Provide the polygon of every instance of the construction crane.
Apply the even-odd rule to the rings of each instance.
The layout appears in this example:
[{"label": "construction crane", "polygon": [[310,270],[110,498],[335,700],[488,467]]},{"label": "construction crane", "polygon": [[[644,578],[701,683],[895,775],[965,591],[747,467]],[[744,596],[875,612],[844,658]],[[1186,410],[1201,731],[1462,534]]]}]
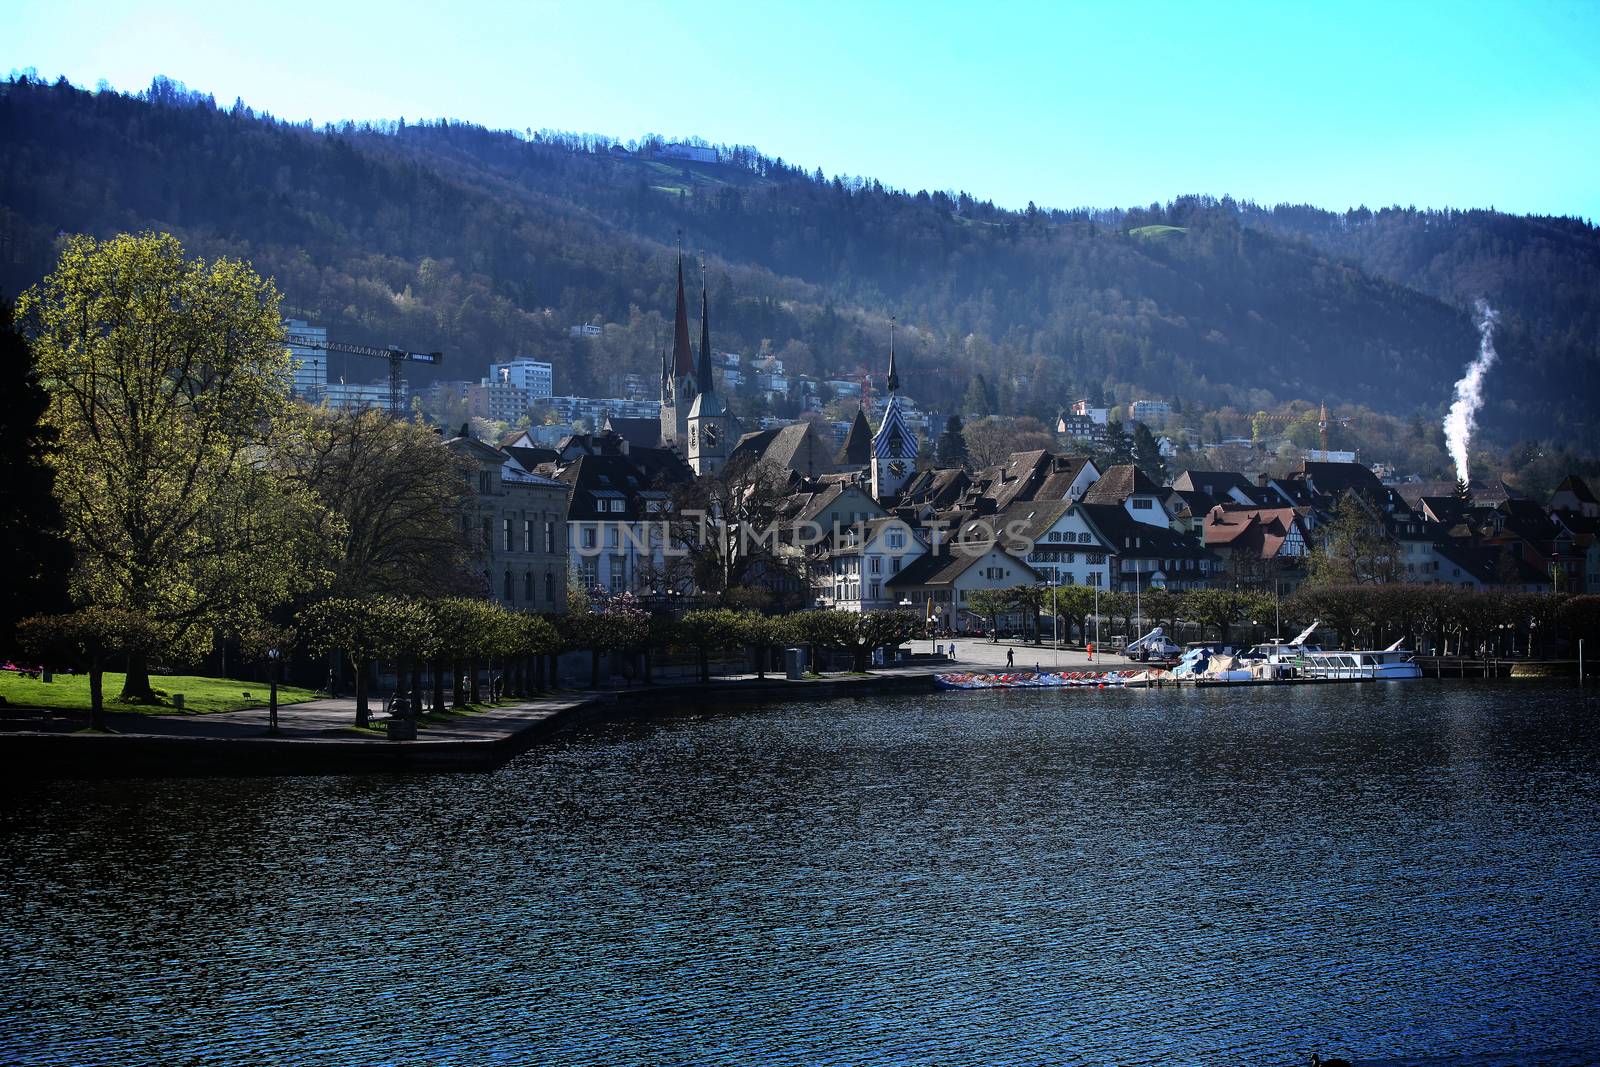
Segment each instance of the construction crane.
[{"label": "construction crane", "polygon": [[401,394],[401,368],[405,362],[416,362],[437,365],[442,362],[442,353],[408,351],[395,346],[383,348],[330,340],[314,335],[288,331],[285,336],[286,343],[294,346],[339,353],[385,359],[389,364],[389,403],[391,414],[399,418],[404,412]]}]

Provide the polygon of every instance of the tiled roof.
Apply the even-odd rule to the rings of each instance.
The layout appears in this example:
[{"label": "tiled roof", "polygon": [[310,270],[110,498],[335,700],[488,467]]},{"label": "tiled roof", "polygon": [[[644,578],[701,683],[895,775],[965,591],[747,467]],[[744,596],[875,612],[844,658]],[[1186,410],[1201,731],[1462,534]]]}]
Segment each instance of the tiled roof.
[{"label": "tiled roof", "polygon": [[1264,560],[1276,558],[1289,534],[1299,521],[1296,511],[1290,507],[1267,509],[1238,505],[1217,505],[1207,513],[1204,529],[1205,544],[1209,547],[1226,547],[1236,553],[1249,552]]},{"label": "tiled roof", "polygon": [[872,432],[862,408],[858,407],[844,441],[835,457],[835,464],[842,466],[852,466],[865,467],[870,464],[872,453]]},{"label": "tiled roof", "polygon": [[946,544],[937,553],[929,552],[908,564],[898,573],[886,580],[885,587],[901,587],[951,584],[968,570],[989,557],[990,553],[997,553],[1016,566],[1018,570],[1016,585],[1029,584],[1038,580],[1038,573],[1018,558],[996,546],[983,552],[970,554]]},{"label": "tiled roof", "polygon": [[1196,544],[1192,539],[1166,527],[1159,527],[1135,520],[1121,504],[1079,503],[1077,508],[1114,554],[1124,557],[1151,558],[1214,558],[1212,553]]},{"label": "tiled roof", "polygon": [[1162,495],[1162,488],[1133,464],[1123,464],[1110,467],[1102,476],[1084,495],[1083,502],[1094,504],[1121,504],[1135,494]]}]

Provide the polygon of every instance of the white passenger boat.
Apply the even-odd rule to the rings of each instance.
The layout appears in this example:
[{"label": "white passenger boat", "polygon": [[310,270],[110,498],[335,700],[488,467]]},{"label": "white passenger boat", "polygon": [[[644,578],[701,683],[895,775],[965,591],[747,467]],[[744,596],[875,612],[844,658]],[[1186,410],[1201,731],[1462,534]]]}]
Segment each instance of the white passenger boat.
[{"label": "white passenger boat", "polygon": [[1400,680],[1422,678],[1421,668],[1414,662],[1413,653],[1401,650],[1398,642],[1383,650],[1327,651],[1308,651],[1303,653],[1296,665],[1298,676],[1310,678],[1354,680]]}]

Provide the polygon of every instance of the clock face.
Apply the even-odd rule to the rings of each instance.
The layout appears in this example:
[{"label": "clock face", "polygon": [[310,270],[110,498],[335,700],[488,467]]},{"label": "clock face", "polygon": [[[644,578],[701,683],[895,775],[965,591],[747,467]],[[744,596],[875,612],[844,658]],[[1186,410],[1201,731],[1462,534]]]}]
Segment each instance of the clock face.
[{"label": "clock face", "polygon": [[890,473],[896,477],[902,477],[906,472],[906,465],[904,461],[897,459],[890,462],[888,466]]},{"label": "clock face", "polygon": [[691,427],[689,433],[689,440],[691,448],[696,446],[698,438],[698,427]]},{"label": "clock face", "polygon": [[714,447],[718,439],[718,432],[717,427],[713,425],[709,425],[704,428],[703,435],[704,444],[708,447]]}]

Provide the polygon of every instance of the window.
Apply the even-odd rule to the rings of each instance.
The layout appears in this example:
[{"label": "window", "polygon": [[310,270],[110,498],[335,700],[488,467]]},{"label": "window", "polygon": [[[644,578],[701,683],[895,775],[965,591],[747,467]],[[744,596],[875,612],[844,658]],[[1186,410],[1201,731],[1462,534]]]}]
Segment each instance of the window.
[{"label": "window", "polygon": [[876,600],[881,598],[882,594],[881,587],[881,583],[877,581],[870,582],[870,599]]},{"label": "window", "polygon": [[1131,501],[1132,508],[1136,510],[1148,510],[1152,508],[1152,503],[1149,499],[1133,498]]},{"label": "window", "polygon": [[483,549],[488,550],[492,547],[492,524],[490,518],[484,517],[481,521],[481,539]]},{"label": "window", "polygon": [[491,492],[491,473],[487,470],[480,470],[479,475],[479,492],[482,494],[487,494]]},{"label": "window", "polygon": [[624,556],[613,554],[610,558],[610,584],[613,592],[623,592],[626,587],[626,561]]},{"label": "window", "polygon": [[1091,539],[1089,534],[1086,532],[1078,533],[1078,543],[1089,543]]},{"label": "window", "polygon": [[869,570],[871,574],[880,574],[882,571],[882,558],[875,555],[870,557]]},{"label": "window", "polygon": [[580,565],[579,574],[581,584],[586,591],[598,585],[598,561],[593,557],[583,559]]},{"label": "window", "polygon": [[891,530],[888,534],[887,540],[889,548],[899,548],[904,546],[904,532],[899,530]]},{"label": "window", "polygon": [[514,601],[514,586],[512,573],[508,569],[504,575],[504,598],[508,603]]},{"label": "window", "polygon": [[553,554],[557,551],[556,528],[556,524],[552,521],[546,521],[544,525],[545,527],[545,552]]},{"label": "window", "polygon": [[524,599],[531,603],[535,600],[535,586],[533,573],[530,571],[525,573],[524,578]]},{"label": "window", "polygon": [[545,576],[545,590],[546,600],[553,604],[556,598],[555,589],[555,577],[553,572],[547,572]]},{"label": "window", "polygon": [[507,517],[502,520],[502,551],[509,552],[514,549],[513,534],[513,520]]},{"label": "window", "polygon": [[902,558],[898,556],[891,558],[891,574],[897,574],[900,572],[902,565]]},{"label": "window", "polygon": [[523,521],[523,542],[524,550],[528,552],[534,551],[533,527],[533,521],[525,518]]}]

